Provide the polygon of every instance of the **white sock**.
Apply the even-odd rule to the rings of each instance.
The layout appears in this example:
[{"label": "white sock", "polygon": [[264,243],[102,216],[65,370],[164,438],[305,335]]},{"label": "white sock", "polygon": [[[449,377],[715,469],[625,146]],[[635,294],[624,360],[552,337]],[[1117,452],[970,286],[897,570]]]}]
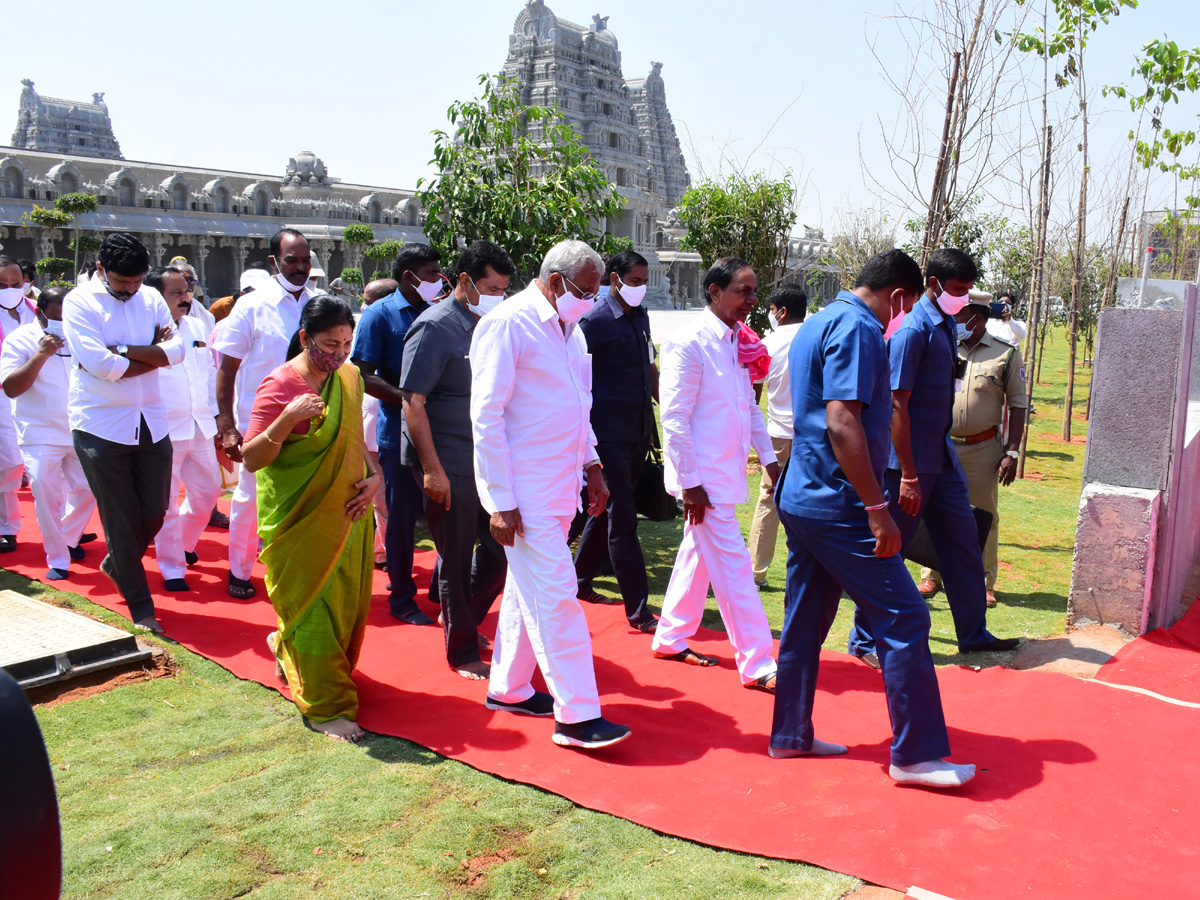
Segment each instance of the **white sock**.
[{"label": "white sock", "polygon": [[814,738],[811,749],[805,750],[773,747],[769,745],[768,750],[768,755],[773,758],[782,759],[790,758],[831,756],[845,754],[849,751],[846,746],[829,742],[822,741]]},{"label": "white sock", "polygon": [[890,765],[889,776],[898,783],[922,785],[932,787],[957,787],[963,785],[975,777],[976,767],[972,764],[956,765],[940,759],[936,759],[906,766]]}]

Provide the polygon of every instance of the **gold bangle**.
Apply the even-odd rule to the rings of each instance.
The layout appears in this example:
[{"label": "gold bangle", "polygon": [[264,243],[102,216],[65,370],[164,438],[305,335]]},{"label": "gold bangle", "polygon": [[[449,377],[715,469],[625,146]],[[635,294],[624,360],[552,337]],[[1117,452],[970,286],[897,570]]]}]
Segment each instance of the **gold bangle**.
[{"label": "gold bangle", "polygon": [[263,436],[268,442],[277,445],[282,445],[282,441],[277,441],[273,439],[264,431]]}]

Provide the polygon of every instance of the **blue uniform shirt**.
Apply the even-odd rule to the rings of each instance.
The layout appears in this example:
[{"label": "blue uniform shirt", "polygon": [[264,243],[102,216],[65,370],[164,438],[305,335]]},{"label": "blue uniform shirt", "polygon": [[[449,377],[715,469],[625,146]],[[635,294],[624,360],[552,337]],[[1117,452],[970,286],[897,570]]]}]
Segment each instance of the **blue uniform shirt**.
[{"label": "blue uniform shirt", "polygon": [[[943,315],[927,295],[921,298],[888,343],[892,390],[911,391],[908,404],[912,453],[917,473],[935,474],[942,472],[955,457],[948,437],[953,413],[956,348],[954,318]],[[892,448],[887,467],[900,470],[899,461]]]},{"label": "blue uniform shirt", "polygon": [[[402,370],[405,338],[412,323],[428,306],[422,303],[416,308],[398,291],[364,308],[358,325],[351,354],[352,358],[374,366],[378,375],[389,384],[398,387]],[[402,450],[403,420],[402,405],[381,401],[377,430],[378,444],[380,448],[398,451]]]},{"label": "blue uniform shirt", "polygon": [[794,423],[794,437],[788,469],[778,499],[780,509],[797,516],[844,520],[864,516],[864,504],[838,464],[827,430],[826,405],[833,400],[862,402],[861,418],[874,474],[881,486],[890,448],[891,401],[889,365],[883,339],[884,326],[864,302],[850,292],[841,291],[835,301],[809,319],[792,342],[789,357]]}]

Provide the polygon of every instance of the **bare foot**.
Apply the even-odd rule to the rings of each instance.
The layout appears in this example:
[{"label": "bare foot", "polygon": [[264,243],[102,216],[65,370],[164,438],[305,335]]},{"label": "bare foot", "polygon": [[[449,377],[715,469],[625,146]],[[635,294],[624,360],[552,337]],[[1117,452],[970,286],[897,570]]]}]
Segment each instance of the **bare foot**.
[{"label": "bare foot", "polygon": [[353,720],[338,718],[321,723],[310,722],[310,726],[313,730],[324,734],[332,739],[352,742],[356,742],[365,736],[365,731],[358,726]]},{"label": "bare foot", "polygon": [[491,645],[489,640],[483,633],[477,633],[477,639],[480,649],[489,649]]},{"label": "bare foot", "polygon": [[461,676],[469,680],[484,680],[490,678],[490,666],[482,662],[473,662],[456,668],[457,673]]},{"label": "bare foot", "polygon": [[275,675],[277,679],[286,682],[286,674],[277,653],[277,645],[279,634],[277,631],[269,634],[266,640],[272,656],[275,662]]},{"label": "bare foot", "polygon": [[846,754],[849,750],[846,746],[829,742],[822,741],[814,738],[810,750],[783,748],[768,746],[768,755],[773,758],[780,759],[807,757],[818,757],[840,755]]}]

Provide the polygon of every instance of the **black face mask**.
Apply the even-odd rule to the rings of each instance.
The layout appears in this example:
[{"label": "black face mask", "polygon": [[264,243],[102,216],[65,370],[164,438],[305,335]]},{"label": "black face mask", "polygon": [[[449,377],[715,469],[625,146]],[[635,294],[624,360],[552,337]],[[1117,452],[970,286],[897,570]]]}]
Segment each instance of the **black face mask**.
[{"label": "black face mask", "polygon": [[101,280],[107,292],[115,299],[122,301],[126,301],[132,297],[136,291],[132,292],[118,291],[111,287],[106,277],[102,277]]}]

